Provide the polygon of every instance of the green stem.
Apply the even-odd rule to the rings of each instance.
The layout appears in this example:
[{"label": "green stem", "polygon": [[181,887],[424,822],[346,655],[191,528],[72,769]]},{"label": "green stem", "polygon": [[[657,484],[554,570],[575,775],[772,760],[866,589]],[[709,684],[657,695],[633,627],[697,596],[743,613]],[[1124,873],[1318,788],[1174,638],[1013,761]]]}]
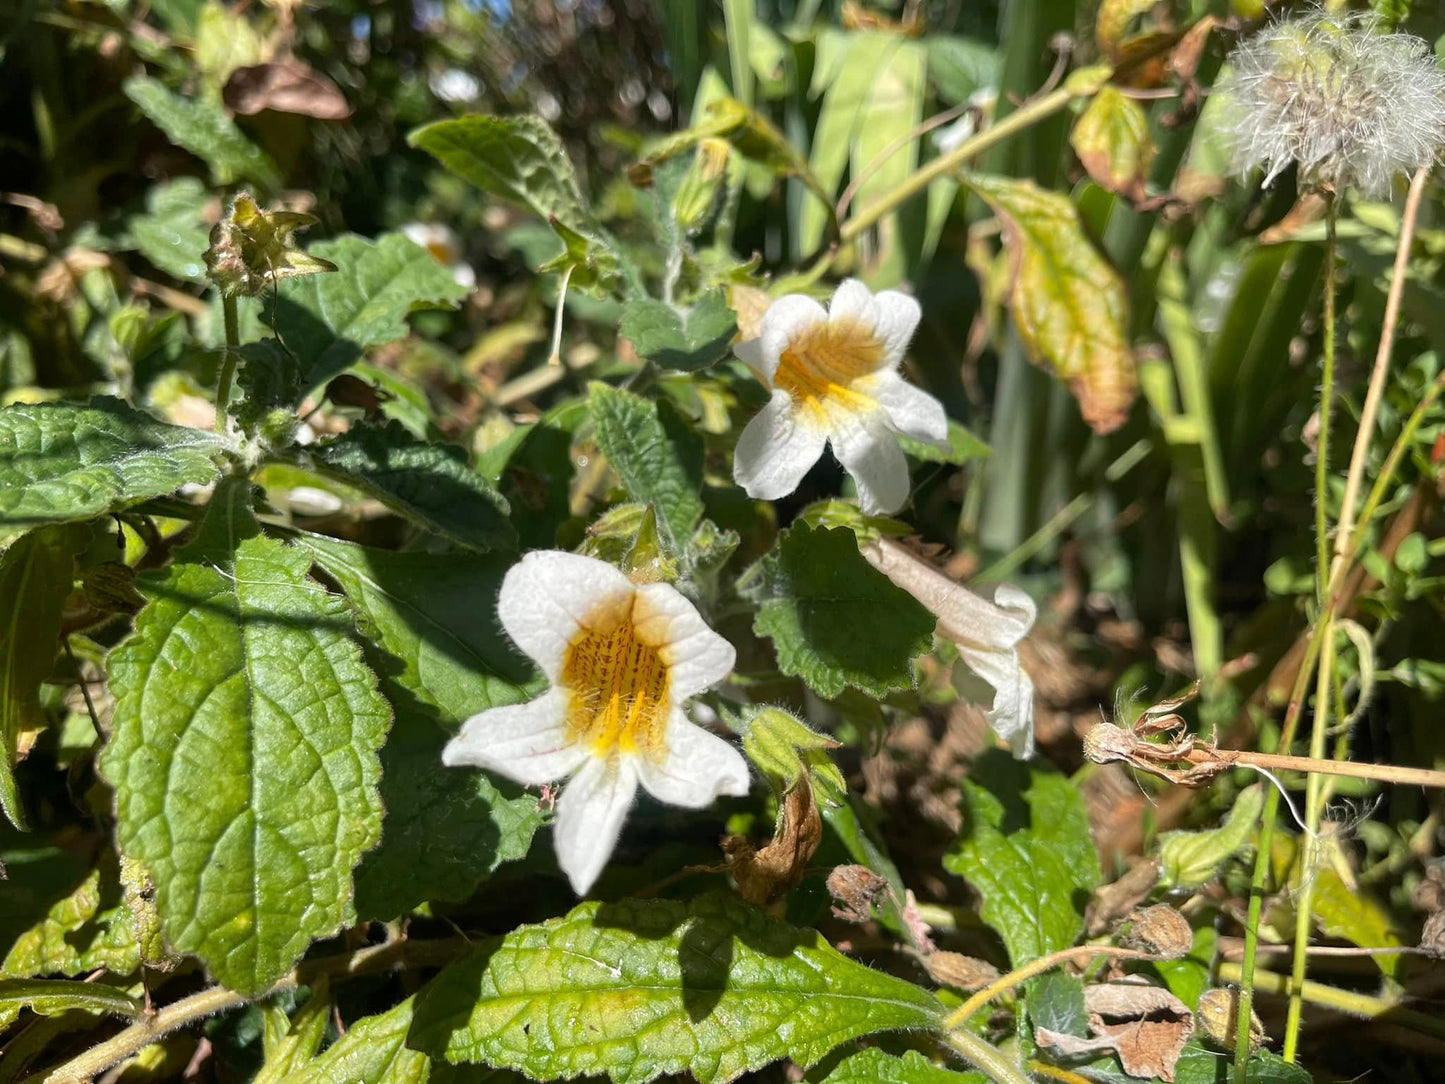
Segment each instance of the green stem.
[{"label": "green stem", "polygon": [[1030,1084],[1023,1072],[1013,1065],[1003,1053],[972,1033],[963,1031],[948,1032],[943,1037],[944,1042],[965,1059],[980,1070],[997,1084]]},{"label": "green stem", "polygon": [[[1445,1038],[1445,1022],[1436,1016],[1401,1007],[1399,1000],[1388,997],[1378,997],[1340,989],[1320,982],[1307,981],[1302,984],[1300,992],[1303,1000],[1322,1007],[1367,1018],[1388,1017],[1390,1022],[1439,1038]],[[1286,995],[1293,983],[1285,976],[1265,971],[1254,973],[1252,981],[1258,989],[1277,995]],[[1219,979],[1225,982],[1244,982],[1244,971],[1241,965],[1227,962],[1219,964]],[[1244,1028],[1246,1046],[1248,1042],[1248,1028]],[[1248,1019],[1242,1010],[1239,1020]]]},{"label": "green stem", "polygon": [[1328,481],[1330,437],[1333,405],[1336,346],[1336,301],[1337,279],[1336,238],[1337,205],[1333,196],[1327,196],[1324,292],[1323,304],[1324,312],[1323,351],[1315,473],[1315,508],[1317,579],[1317,601],[1322,608],[1327,595],[1330,574],[1330,546],[1328,534]]},{"label": "green stem", "polygon": [[234,376],[239,357],[239,337],[237,304],[234,296],[223,294],[222,302],[226,345],[219,377],[216,402],[215,433],[225,435],[228,425],[228,408]]}]

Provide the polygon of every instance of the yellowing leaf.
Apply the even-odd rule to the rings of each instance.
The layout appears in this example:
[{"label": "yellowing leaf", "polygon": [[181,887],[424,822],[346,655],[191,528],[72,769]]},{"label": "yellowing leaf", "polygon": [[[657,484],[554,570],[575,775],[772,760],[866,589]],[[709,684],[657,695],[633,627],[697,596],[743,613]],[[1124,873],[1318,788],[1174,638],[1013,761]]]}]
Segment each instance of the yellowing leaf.
[{"label": "yellowing leaf", "polygon": [[1124,282],[1087,238],[1075,205],[1065,196],[1042,189],[1030,181],[969,174],[964,181],[999,215],[1013,272],[1008,305],[1019,337],[1035,362],[1046,366],[1070,385],[1086,422],[1098,433],[1112,432],[1125,421],[1137,393],[1136,363],[1128,342],[1128,302]]},{"label": "yellowing leaf", "polygon": [[1146,181],[1156,150],[1149,133],[1146,114],[1138,102],[1126,96],[1116,87],[1106,85],[1096,95],[1074,126],[1070,139],[1071,145],[1090,176],[1100,186],[1134,201],[1144,199]]}]

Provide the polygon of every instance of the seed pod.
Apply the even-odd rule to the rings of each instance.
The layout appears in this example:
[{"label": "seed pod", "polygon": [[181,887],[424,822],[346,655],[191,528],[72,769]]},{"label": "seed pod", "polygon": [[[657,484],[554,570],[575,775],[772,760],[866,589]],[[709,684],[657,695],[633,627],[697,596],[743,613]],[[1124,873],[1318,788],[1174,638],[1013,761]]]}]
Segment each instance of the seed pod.
[{"label": "seed pod", "polygon": [[890,890],[887,881],[862,865],[840,865],[831,871],[826,882],[828,890],[838,905],[832,908],[833,915],[843,920],[858,923],[867,922],[871,917],[872,908],[878,904]]},{"label": "seed pod", "polygon": [[1141,950],[1168,959],[1177,959],[1187,955],[1193,943],[1193,931],[1187,920],[1180,912],[1166,904],[1159,904],[1134,912],[1130,917],[1132,924],[1122,943],[1127,947]]},{"label": "seed pod", "polygon": [[937,951],[922,957],[921,961],[930,978],[939,985],[966,991],[977,990],[996,980],[1000,974],[997,968],[986,961],[950,951]]},{"label": "seed pod", "polygon": [[[1218,1048],[1231,1051],[1235,1049],[1237,1030],[1235,1024],[1238,1015],[1239,993],[1236,988],[1216,988],[1205,991],[1199,998],[1196,1009],[1196,1017],[1199,1028],[1210,1043]],[[1261,1021],[1251,1008],[1249,1030],[1250,1034],[1249,1041],[1251,1051],[1259,1048],[1267,1037]]]}]

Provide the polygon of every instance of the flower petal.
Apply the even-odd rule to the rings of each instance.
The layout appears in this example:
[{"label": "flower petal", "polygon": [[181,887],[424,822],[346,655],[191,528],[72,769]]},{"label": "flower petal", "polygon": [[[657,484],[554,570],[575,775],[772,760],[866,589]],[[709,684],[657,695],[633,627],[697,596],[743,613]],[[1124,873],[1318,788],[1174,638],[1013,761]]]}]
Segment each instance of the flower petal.
[{"label": "flower petal", "polygon": [[663,663],[669,667],[669,694],[677,704],[724,679],[732,670],[737,655],[733,646],[709,627],[692,603],[671,585],[656,583],[638,587],[633,612],[634,629],[641,642],[657,648]]},{"label": "flower petal", "polygon": [[769,307],[762,319],[759,341],[761,345],[760,368],[770,385],[777,370],[782,352],[809,327],[826,321],[828,317],[822,306],[811,298],[798,293],[781,297]]},{"label": "flower petal", "polygon": [[745,427],[738,441],[734,456],[734,479],[753,499],[774,500],[791,494],[823,452],[827,438],[826,432],[812,422],[806,413],[796,409],[786,393],[776,390],[771,400]]},{"label": "flower petal", "polygon": [[632,757],[590,758],[579,773],[565,786],[557,803],[554,827],[554,844],[559,864],[578,895],[585,895],[611,856],[636,793],[637,779]]},{"label": "flower petal", "polygon": [[1001,584],[996,588],[993,601],[986,600],[957,584],[944,603],[933,607],[940,618],[940,633],[956,643],[973,645],[983,649],[1005,650],[1013,648],[1027,633],[1033,625],[1037,613],[1034,601],[1026,592],[1009,584]]},{"label": "flower petal", "polygon": [[915,298],[897,291],[886,290],[874,295],[859,279],[847,279],[837,288],[829,306],[830,320],[855,319],[869,326],[882,344],[889,368],[897,368],[921,319],[921,309]]},{"label": "flower petal", "polygon": [[888,429],[881,410],[835,418],[833,431],[830,436],[835,455],[857,484],[859,505],[864,513],[870,515],[889,514],[901,508],[909,496],[910,484],[907,461],[895,437]]},{"label": "flower petal", "polygon": [[625,616],[632,603],[634,587],[621,571],[601,560],[559,551],[528,552],[505,576],[498,600],[498,616],[505,630],[521,650],[531,658],[554,683],[562,672],[567,648],[580,629],[602,622],[615,622]]},{"label": "flower petal", "polygon": [[[739,341],[733,345],[733,353],[735,357],[750,369],[758,380],[766,385],[770,382],[769,370],[764,366],[761,338],[753,338]],[[771,372],[776,370],[775,363]]]},{"label": "flower petal", "polygon": [[467,719],[459,733],[444,748],[441,761],[448,766],[469,765],[488,769],[525,785],[539,785],[563,778],[575,770],[587,756],[585,748],[570,739],[565,725],[567,693],[554,689],[527,703],[490,709]]},{"label": "flower petal", "polygon": [[725,740],[693,724],[680,708],[674,708],[665,737],[667,756],[661,763],[638,757],[636,765],[642,787],[659,800],[667,804],[689,808],[699,808],[709,805],[720,795],[742,796],[748,793],[750,782],[747,762],[734,746]]},{"label": "flower petal", "polygon": [[941,402],[923,390],[909,383],[895,372],[887,371],[875,374],[859,384],[857,389],[879,403],[895,430],[916,440],[947,445],[947,415]]},{"label": "flower petal", "polygon": [[[1031,680],[1022,667],[1016,645],[1031,627],[1036,616],[1035,603],[1024,591],[1004,583],[998,587],[992,603],[972,595],[961,588],[948,617],[940,621],[940,632],[956,643],[961,658],[978,676],[994,687],[995,697],[987,718],[994,731],[1009,744],[1015,756],[1026,759],[1034,750],[1033,706],[1034,688]],[[969,604],[961,595],[968,595],[976,605]]]}]

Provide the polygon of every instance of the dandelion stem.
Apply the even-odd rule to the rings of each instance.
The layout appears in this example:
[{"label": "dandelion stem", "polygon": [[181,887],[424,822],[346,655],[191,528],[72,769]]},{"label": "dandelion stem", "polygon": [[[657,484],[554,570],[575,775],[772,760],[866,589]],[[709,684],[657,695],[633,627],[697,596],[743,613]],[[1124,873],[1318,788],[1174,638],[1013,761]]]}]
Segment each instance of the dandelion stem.
[{"label": "dandelion stem", "polygon": [[239,357],[239,324],[236,297],[223,293],[222,301],[225,341],[225,347],[218,381],[214,429],[216,433],[224,435],[227,431],[229,415],[228,408],[233,380]]}]

